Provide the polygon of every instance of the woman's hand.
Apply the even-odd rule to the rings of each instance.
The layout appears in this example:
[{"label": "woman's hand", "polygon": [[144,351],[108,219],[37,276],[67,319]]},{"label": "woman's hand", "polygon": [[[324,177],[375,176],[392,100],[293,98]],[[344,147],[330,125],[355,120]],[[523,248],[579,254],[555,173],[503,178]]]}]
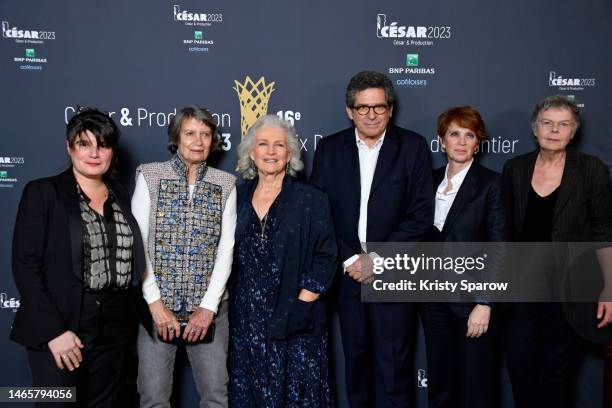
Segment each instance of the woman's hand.
[{"label": "woman's hand", "polygon": [[318,293],[312,292],[306,289],[301,289],[301,290],[298,296],[298,299],[303,301],[306,302],[312,302],[318,299],[320,295]]},{"label": "woman's hand", "polygon": [[198,307],[198,309],[192,313],[183,334],[183,338],[189,342],[193,342],[204,339],[209,327],[212,323],[214,319],[214,312],[206,308]]},{"label": "woman's hand", "polygon": [[481,304],[475,306],[469,316],[467,324],[467,328],[466,337],[476,338],[481,336],[487,332],[490,319],[491,311],[491,307],[487,305],[479,305]]},{"label": "woman's hand", "polygon": [[176,318],[172,312],[168,310],[166,306],[162,303],[161,299],[159,299],[149,305],[150,312],[157,328],[158,334],[164,341],[168,341],[180,335],[180,326]]},{"label": "woman's hand", "polygon": [[598,301],[597,315],[596,316],[598,320],[601,320],[597,326],[598,330],[599,329],[603,328],[609,325],[612,321],[612,302],[608,301]]},{"label": "woman's hand", "polygon": [[48,346],[55,360],[56,364],[59,369],[64,369],[64,365],[71,371],[76,370],[82,361],[82,355],[80,349],[84,347],[81,341],[72,331],[67,331],[59,336],[48,342]]}]

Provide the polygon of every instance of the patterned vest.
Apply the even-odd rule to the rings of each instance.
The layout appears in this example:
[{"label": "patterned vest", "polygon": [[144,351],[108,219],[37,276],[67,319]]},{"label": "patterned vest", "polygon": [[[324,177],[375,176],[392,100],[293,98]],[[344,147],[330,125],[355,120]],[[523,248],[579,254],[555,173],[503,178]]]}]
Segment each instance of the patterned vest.
[{"label": "patterned vest", "polygon": [[[141,172],[146,180],[151,200],[151,207],[149,221],[148,253],[163,303],[179,317],[185,317],[198,308],[202,298],[206,292],[213,269],[221,233],[222,216],[228,196],[235,184],[235,177],[228,173],[203,164],[199,167],[193,194],[190,199],[186,165],[176,153],[171,160],[162,163],[158,162],[141,165],[136,169],[136,178]],[[227,299],[227,290],[222,298]]]}]

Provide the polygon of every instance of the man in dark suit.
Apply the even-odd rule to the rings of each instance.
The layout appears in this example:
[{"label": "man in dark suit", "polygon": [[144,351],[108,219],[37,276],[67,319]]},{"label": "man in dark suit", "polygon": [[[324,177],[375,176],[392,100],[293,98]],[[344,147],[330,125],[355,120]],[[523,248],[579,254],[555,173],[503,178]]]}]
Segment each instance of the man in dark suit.
[{"label": "man in dark suit", "polygon": [[338,244],[340,278],[337,303],[345,360],[346,384],[350,407],[403,407],[412,406],[414,325],[416,314],[416,305],[404,303],[362,303],[360,297],[360,284],[368,279],[371,273],[366,266],[370,261],[366,242],[412,242],[421,240],[433,222],[433,192],[429,152],[424,138],[416,133],[390,124],[395,101],[392,83],[385,75],[370,71],[357,73],[350,81],[346,93],[346,111],[354,126],[321,140],[315,153],[311,180],[327,194],[330,200]]}]

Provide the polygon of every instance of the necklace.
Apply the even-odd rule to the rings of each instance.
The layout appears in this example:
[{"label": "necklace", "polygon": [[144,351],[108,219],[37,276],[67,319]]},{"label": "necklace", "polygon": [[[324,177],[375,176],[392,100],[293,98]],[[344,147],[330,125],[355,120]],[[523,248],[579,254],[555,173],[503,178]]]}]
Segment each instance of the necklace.
[{"label": "necklace", "polygon": [[261,231],[260,236],[262,241],[266,240],[266,236],[265,229],[267,224],[269,211],[280,191],[280,185],[276,188],[273,189],[277,191],[267,192],[268,198],[271,194],[272,198],[270,204],[267,209],[267,212],[259,220],[259,214],[261,214],[262,206],[267,200],[265,197],[262,199],[263,190],[261,184],[256,187],[262,192],[257,195],[258,199],[253,198],[252,204],[258,218],[260,226]]},{"label": "necklace", "polygon": [[259,220],[261,231],[261,240],[263,241],[266,239],[265,234],[265,230],[268,218],[268,214],[267,212],[261,220]]},{"label": "necklace", "polygon": [[260,225],[260,232],[261,230],[260,236],[262,241],[265,240],[265,230],[267,223],[269,211],[260,219],[258,214],[260,213],[260,207],[255,203],[253,203],[253,209],[254,209]]}]

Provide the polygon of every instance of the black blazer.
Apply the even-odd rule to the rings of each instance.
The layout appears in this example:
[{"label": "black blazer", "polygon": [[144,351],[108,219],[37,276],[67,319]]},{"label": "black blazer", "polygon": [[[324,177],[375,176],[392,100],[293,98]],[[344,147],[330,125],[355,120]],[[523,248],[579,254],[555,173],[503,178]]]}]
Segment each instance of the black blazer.
[{"label": "black blazer", "polygon": [[[440,241],[447,242],[504,242],[508,237],[506,230],[505,217],[502,196],[502,182],[500,174],[480,165],[476,162],[473,162],[455,198],[447,216],[443,229],[440,233]],[[434,170],[434,190],[435,192],[444,179],[446,166]]]},{"label": "black blazer", "polygon": [[[296,337],[322,336],[326,330],[326,308],[324,295],[314,302],[305,302],[297,299],[301,290],[300,283],[304,278],[314,281],[324,289],[321,293],[325,293],[331,285],[335,274],[337,251],[335,236],[331,223],[329,203],[324,193],[308,183],[296,180],[286,174],[278,200],[277,215],[272,230],[275,258],[281,273],[280,288],[277,304],[268,324],[268,338],[284,340]],[[252,211],[252,199],[258,178],[245,182],[237,186],[237,223],[235,237],[237,247],[243,235]],[[233,272],[230,282],[230,299],[232,288],[237,275]],[[237,265],[237,251],[234,251],[234,265]],[[229,303],[233,310],[233,302]]]},{"label": "black blazer", "polygon": [[[502,182],[500,174],[480,165],[475,160],[468,171],[448,213],[442,231],[430,234],[429,240],[443,242],[505,242],[508,237],[502,195]],[[451,303],[451,309],[456,316],[467,317],[475,305],[472,303]],[[445,178],[446,165],[433,171],[434,193]],[[431,228],[436,231],[435,227]]]},{"label": "black blazer", "polygon": [[[14,231],[12,253],[12,268],[14,279],[21,296],[21,304],[15,316],[10,338],[23,345],[34,348],[44,348],[48,342],[68,330],[78,333],[83,291],[82,264],[82,223],[75,177],[71,168],[56,176],[31,181],[24,188],[18,210]],[[152,325],[148,307],[142,296],[140,287],[141,276],[145,269],[144,252],[139,227],[131,213],[128,196],[119,184],[113,181],[107,181],[114,194],[134,235],[131,291],[131,298],[144,325],[150,330]]]},{"label": "black blazer", "polygon": [[[581,153],[573,148],[568,148],[564,169],[553,214],[552,235],[552,242],[612,242],[612,185],[608,169],[597,157]],[[537,151],[516,157],[506,162],[503,172],[504,192],[507,217],[512,228],[512,239],[519,241],[524,220],[534,168],[539,151]],[[596,305],[588,303],[565,303],[564,308],[569,322],[578,333],[586,339],[597,342],[606,342],[610,340],[610,331],[606,329],[601,330],[596,328]],[[561,265],[566,255],[559,253],[555,260]]]},{"label": "black blazer", "polygon": [[[367,240],[371,242],[413,242],[422,240],[433,222],[433,192],[430,157],[425,139],[416,133],[389,124],[379,155],[369,196],[368,207]],[[339,264],[355,254],[363,252],[358,237],[358,226],[360,206],[360,175],[358,151],[355,137],[355,127],[345,130],[322,139],[318,144],[314,157],[311,181],[324,191],[330,199],[335,230],[338,242]],[[360,295],[360,285],[351,278],[341,273],[339,289],[342,296],[349,297]]]}]

